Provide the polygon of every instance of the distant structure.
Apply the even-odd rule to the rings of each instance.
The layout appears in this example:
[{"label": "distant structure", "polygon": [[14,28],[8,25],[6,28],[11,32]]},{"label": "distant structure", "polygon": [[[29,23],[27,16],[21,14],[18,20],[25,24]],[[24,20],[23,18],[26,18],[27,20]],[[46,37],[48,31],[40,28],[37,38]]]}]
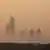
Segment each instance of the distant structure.
[{"label": "distant structure", "polygon": [[41,37],[41,33],[42,33],[40,28],[39,27],[36,33],[37,39],[40,39]]},{"label": "distant structure", "polygon": [[37,33],[41,33],[41,29],[39,28],[38,27]]},{"label": "distant structure", "polygon": [[12,15],[10,21],[6,26],[6,30],[8,34],[9,33],[9,29],[13,34],[14,32],[14,22],[15,20]]},{"label": "distant structure", "polygon": [[25,39],[24,38],[25,34],[24,36],[25,32],[23,28],[21,28],[19,32],[19,35],[21,39]]},{"label": "distant structure", "polygon": [[34,34],[34,32],[32,28],[28,28],[30,35],[31,36],[35,35]]},{"label": "distant structure", "polygon": [[11,16],[10,23],[12,34],[14,31],[14,24],[15,18],[14,20],[13,16]]},{"label": "distant structure", "polygon": [[32,28],[30,31],[30,35],[33,36],[34,34],[34,32]]}]

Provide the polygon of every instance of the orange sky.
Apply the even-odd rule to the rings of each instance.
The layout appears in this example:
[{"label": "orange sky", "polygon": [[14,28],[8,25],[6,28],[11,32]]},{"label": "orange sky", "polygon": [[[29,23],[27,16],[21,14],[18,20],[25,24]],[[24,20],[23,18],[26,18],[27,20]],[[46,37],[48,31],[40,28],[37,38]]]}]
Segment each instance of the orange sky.
[{"label": "orange sky", "polygon": [[[50,0],[0,0],[0,24],[2,25],[0,26],[1,29],[1,26],[2,26],[2,28],[5,28],[6,23],[9,21],[9,18],[10,18],[10,14],[13,16],[14,16],[15,19],[16,19],[16,27],[18,30],[20,27],[33,27],[34,29],[40,27],[42,29],[42,32],[44,33],[44,35],[49,35],[50,32]],[[46,29],[47,31],[45,32]],[[48,28],[49,30],[47,30]],[[44,32],[45,32],[45,33]],[[46,33],[46,34],[45,34]]]}]

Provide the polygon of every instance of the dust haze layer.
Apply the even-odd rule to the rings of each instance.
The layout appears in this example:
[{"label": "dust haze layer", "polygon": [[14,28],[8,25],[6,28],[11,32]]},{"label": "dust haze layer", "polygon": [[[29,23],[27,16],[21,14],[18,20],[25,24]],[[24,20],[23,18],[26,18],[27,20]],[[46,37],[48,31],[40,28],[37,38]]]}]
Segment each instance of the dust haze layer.
[{"label": "dust haze layer", "polygon": [[[49,39],[50,37],[50,0],[0,0],[0,39],[2,40],[3,39],[7,39],[8,37],[9,40],[9,38],[6,34],[5,32],[4,34],[5,30],[4,32],[7,22],[9,22],[10,16],[10,14],[14,17],[16,21],[15,22],[15,26],[16,28],[14,29],[18,30],[22,27],[33,27],[33,29],[37,29],[39,26],[41,28],[44,40],[45,39]],[[12,37],[12,39],[13,39],[13,38]],[[6,38],[6,37],[7,37],[7,38]]]}]

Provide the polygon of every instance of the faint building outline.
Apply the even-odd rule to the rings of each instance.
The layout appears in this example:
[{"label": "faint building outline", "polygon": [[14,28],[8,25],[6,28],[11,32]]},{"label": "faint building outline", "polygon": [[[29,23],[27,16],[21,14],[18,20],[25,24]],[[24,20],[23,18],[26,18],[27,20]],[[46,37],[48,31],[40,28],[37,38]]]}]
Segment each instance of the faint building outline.
[{"label": "faint building outline", "polygon": [[8,34],[10,29],[13,34],[14,32],[14,24],[15,18],[14,20],[13,16],[9,16],[11,17],[9,22],[6,26],[6,31]]}]

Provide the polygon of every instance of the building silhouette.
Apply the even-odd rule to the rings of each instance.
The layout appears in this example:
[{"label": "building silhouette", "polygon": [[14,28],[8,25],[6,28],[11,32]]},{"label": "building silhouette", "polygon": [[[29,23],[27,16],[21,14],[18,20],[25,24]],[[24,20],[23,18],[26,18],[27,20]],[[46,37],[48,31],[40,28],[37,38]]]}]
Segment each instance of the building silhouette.
[{"label": "building silhouette", "polygon": [[13,16],[11,16],[10,23],[12,34],[14,31],[14,24],[15,18],[14,20]]},{"label": "building silhouette", "polygon": [[30,29],[30,36],[33,36],[34,34],[34,33],[33,29]]},{"label": "building silhouette", "polygon": [[41,35],[42,33],[40,28],[38,28],[36,32],[36,34],[37,40],[41,40]]},{"label": "building silhouette", "polygon": [[9,22],[6,26],[6,32],[9,33],[9,29],[13,34],[14,32],[14,24],[15,18],[14,20],[13,16],[9,16],[11,17]]}]

